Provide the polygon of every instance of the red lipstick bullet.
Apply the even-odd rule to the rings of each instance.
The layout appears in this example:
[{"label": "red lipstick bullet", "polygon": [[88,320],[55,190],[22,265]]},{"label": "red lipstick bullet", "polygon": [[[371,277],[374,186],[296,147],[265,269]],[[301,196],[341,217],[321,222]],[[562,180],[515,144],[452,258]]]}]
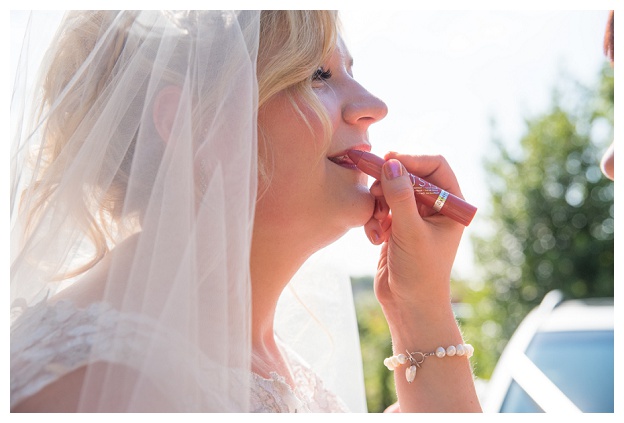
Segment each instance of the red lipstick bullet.
[{"label": "red lipstick bullet", "polygon": [[[415,175],[408,173],[411,180],[418,201],[432,208],[436,211],[466,226],[470,224],[476,212],[477,208],[458,197],[434,185]],[[347,154],[357,167],[363,172],[379,180],[381,179],[381,171],[385,160],[373,154],[367,152],[355,150],[350,150]]]}]

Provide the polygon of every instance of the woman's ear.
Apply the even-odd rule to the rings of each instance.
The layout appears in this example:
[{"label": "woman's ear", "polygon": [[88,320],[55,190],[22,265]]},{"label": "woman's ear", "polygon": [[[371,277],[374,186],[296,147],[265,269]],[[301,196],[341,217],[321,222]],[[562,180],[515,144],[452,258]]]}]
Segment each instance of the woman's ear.
[{"label": "woman's ear", "polygon": [[166,142],[169,140],[173,127],[179,106],[179,103],[181,95],[181,88],[173,85],[169,85],[160,90],[156,96],[153,105],[153,119],[154,125],[162,140]]}]

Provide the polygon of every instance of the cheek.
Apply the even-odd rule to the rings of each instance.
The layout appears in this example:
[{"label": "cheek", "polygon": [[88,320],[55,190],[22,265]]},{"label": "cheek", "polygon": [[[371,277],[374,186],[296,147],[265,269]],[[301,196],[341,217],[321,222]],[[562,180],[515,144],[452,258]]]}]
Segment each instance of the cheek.
[{"label": "cheek", "polygon": [[264,144],[260,150],[266,153],[268,159],[278,160],[301,159],[321,156],[323,145],[323,126],[315,112],[306,104],[298,101],[299,112],[285,95],[278,95],[259,110],[258,123],[259,143]]},{"label": "cheek", "polygon": [[318,152],[314,150],[313,140],[301,137],[297,138],[288,137],[284,142],[275,142],[270,146],[271,152],[270,164],[268,169],[270,185],[269,189],[275,192],[276,196],[289,198],[295,196],[301,195],[298,191],[306,191],[313,185],[320,182],[323,170],[319,163],[318,156]]},{"label": "cheek", "polygon": [[[326,116],[329,120],[332,130],[339,127],[343,119],[342,112],[341,103],[336,92],[328,89],[319,92],[317,96],[325,112]],[[315,115],[319,128],[321,130],[322,125],[319,119]]]},{"label": "cheek", "polygon": [[[280,185],[279,189],[288,189],[302,181],[310,181],[318,178],[324,172],[323,161],[326,155],[322,136],[317,136],[311,132],[309,127],[302,120],[300,115],[289,115],[273,116],[267,119],[263,119],[262,128],[259,132],[259,160],[268,177],[271,186]],[[313,131],[322,133],[322,129],[313,127]]]}]

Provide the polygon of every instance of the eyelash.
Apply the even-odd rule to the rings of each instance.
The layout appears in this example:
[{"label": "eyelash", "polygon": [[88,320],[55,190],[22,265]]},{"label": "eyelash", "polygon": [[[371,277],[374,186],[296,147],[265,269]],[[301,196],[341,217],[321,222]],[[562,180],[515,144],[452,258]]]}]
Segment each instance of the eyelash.
[{"label": "eyelash", "polygon": [[323,67],[319,67],[315,72],[312,77],[312,81],[326,80],[331,78],[332,74],[331,70],[329,69],[325,70]]}]

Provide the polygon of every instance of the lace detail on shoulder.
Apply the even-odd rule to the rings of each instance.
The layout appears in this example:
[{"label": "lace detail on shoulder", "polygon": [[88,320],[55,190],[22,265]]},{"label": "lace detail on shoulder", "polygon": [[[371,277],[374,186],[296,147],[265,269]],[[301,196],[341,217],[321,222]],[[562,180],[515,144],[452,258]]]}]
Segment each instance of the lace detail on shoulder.
[{"label": "lace detail on shoulder", "polygon": [[[132,357],[140,361],[142,348],[148,340],[143,333],[155,333],[148,330],[150,323],[135,314],[122,313],[105,303],[94,303],[85,309],[79,309],[71,301],[62,301],[50,306],[44,301],[25,311],[11,326],[11,370],[10,381],[11,408],[26,398],[35,394],[48,385],[77,369],[95,361],[117,362],[118,354],[123,355],[125,364],[134,365]],[[349,412],[343,401],[325,388],[319,376],[293,351],[283,345],[283,350],[296,386],[294,391],[283,377],[272,372],[269,380],[251,372],[250,387],[250,412]],[[120,341],[113,349],[111,341],[116,335]],[[136,362],[136,368],[140,368],[140,362]],[[180,409],[189,409],[187,404]],[[198,383],[203,377],[198,376]]]},{"label": "lace detail on shoulder", "polygon": [[[11,330],[11,375],[10,379],[11,393],[11,407],[62,377],[89,363],[100,361],[116,362],[115,354],[123,353],[126,357],[139,350],[145,341],[136,329],[146,322],[129,313],[123,314],[109,305],[101,302],[91,304],[85,309],[79,309],[70,301],[61,301],[51,306],[44,301],[25,311],[13,324]],[[113,350],[111,344],[114,334],[121,334],[123,338],[121,349]],[[109,342],[97,342],[104,340]]]},{"label": "lace detail on shoulder", "polygon": [[341,399],[324,387],[321,379],[295,352],[283,346],[285,357],[288,361],[296,387],[294,391],[283,377],[274,372],[270,373],[271,379],[264,378],[254,373],[252,379],[250,398],[250,410],[256,412],[293,412],[297,413],[336,412],[349,412],[348,408]]}]

